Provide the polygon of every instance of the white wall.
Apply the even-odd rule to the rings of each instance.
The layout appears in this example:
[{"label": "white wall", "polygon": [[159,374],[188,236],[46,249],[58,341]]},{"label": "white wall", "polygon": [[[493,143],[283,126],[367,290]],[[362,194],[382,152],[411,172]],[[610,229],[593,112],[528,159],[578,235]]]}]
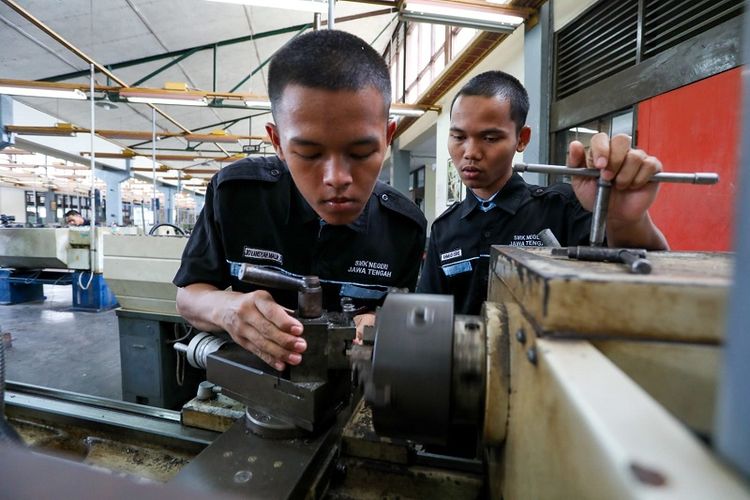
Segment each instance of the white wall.
[{"label": "white wall", "polygon": [[[425,215],[429,224],[447,208],[447,175],[449,155],[447,149],[447,140],[450,123],[449,112],[451,103],[456,92],[472,77],[489,70],[501,70],[511,74],[516,77],[523,83],[524,71],[523,45],[524,39],[524,28],[520,27],[508,37],[491,53],[486,57],[449,91],[437,104],[442,107],[442,111],[438,114],[431,112],[425,114],[399,138],[402,149],[409,149],[409,145],[435,123],[436,127],[436,164],[427,169],[425,177]],[[522,161],[522,155],[518,155],[517,161]]]},{"label": "white wall", "polygon": [[554,31],[558,31],[592,5],[599,0],[555,0],[552,2],[553,8],[553,27]]},{"label": "white wall", "polygon": [[25,202],[25,190],[23,189],[7,187],[0,187],[0,213],[15,216],[16,222],[21,223],[26,223]]}]

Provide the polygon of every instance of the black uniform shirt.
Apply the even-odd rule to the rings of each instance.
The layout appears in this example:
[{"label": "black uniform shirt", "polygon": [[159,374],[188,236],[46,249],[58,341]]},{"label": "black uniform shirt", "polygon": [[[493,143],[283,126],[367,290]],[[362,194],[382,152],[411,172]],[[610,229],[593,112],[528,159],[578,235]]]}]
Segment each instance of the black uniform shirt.
[{"label": "black uniform shirt", "polygon": [[482,303],[486,300],[488,285],[489,251],[491,245],[543,246],[537,235],[542,229],[549,228],[563,246],[587,245],[590,230],[591,214],[580,205],[570,185],[558,184],[545,188],[526,184],[520,175],[514,173],[494,199],[496,207],[486,212],[480,211],[478,199],[470,193],[463,202],[454,204],[436,219],[432,225],[427,256],[417,289],[420,293],[454,294],[456,314],[479,314]]},{"label": "black uniform shirt", "polygon": [[[414,288],[425,241],[426,220],[416,205],[397,191],[378,181],[362,214],[351,224],[339,226],[324,224],[296,188],[285,163],[277,157],[242,159],[223,169],[212,178],[206,193],[205,204],[183,254],[181,265],[173,281],[179,288],[195,283],[205,283],[224,289],[246,292],[261,288],[240,281],[230,274],[231,264],[244,262],[275,268],[296,276],[315,275],[320,277],[324,293],[324,308],[330,311],[341,310],[339,293],[356,298],[355,305],[373,306],[382,298],[387,287]],[[298,294],[294,291],[269,290],[277,302],[286,307],[296,308]]]}]

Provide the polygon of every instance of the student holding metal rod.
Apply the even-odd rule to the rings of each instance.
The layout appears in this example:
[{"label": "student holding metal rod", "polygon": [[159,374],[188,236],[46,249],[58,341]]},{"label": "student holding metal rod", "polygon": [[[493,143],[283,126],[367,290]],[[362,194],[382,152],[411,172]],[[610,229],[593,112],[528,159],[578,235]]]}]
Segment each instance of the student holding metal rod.
[{"label": "student holding metal rod", "polygon": [[450,134],[447,148],[462,181],[470,191],[465,200],[452,206],[433,222],[427,256],[417,288],[418,292],[454,294],[456,314],[478,314],[487,292],[489,248],[494,245],[542,246],[537,233],[549,227],[563,246],[588,245],[598,184],[603,181],[613,184],[606,217],[606,243],[614,247],[634,247],[656,250],[668,249],[667,241],[647,213],[657,194],[658,184],[649,181],[663,169],[659,160],[643,151],[631,148],[631,138],[626,135],[608,136],[602,132],[593,136],[588,152],[578,140],[569,144],[568,167],[586,167],[600,171],[597,177],[573,176],[572,185],[560,184],[544,187],[528,185],[513,169],[513,155],[526,149],[532,131],[525,124],[528,107],[528,93],[517,79],[501,71],[490,71],[474,77],[457,94],[452,104]]}]

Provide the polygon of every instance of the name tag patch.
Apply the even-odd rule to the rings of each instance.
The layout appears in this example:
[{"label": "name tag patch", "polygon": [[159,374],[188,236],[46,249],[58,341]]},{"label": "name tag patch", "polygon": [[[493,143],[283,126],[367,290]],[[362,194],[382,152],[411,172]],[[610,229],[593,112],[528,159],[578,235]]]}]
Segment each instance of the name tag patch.
[{"label": "name tag patch", "polygon": [[462,256],[462,251],[461,249],[457,249],[452,251],[441,254],[440,258],[441,262],[443,262],[450,259],[460,257]]},{"label": "name tag patch", "polygon": [[540,246],[538,247],[544,246],[544,243],[542,242],[537,234],[530,234],[522,235],[516,234],[518,235],[514,235],[512,241],[508,244],[511,246]]},{"label": "name tag patch", "polygon": [[280,253],[267,250],[260,249],[256,249],[245,246],[243,249],[243,256],[246,258],[260,259],[273,261],[279,263],[277,264],[283,265],[283,257]]},{"label": "name tag patch", "polygon": [[389,263],[377,262],[366,260],[355,260],[354,264],[348,268],[348,273],[389,278],[392,276],[392,272],[389,268]]},{"label": "name tag patch", "polygon": [[472,269],[471,261],[465,261],[441,267],[446,276],[449,277],[466,272],[470,272]]}]

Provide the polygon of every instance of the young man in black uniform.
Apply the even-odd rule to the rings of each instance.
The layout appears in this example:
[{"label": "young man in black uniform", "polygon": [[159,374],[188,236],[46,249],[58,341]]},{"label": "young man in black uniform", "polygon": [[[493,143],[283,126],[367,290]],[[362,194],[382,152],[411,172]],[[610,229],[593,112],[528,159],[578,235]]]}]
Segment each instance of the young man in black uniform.
[{"label": "young man in black uniform", "polygon": [[[417,290],[422,293],[454,294],[456,314],[479,314],[486,297],[490,245],[540,246],[537,233],[549,227],[563,246],[587,245],[597,179],[574,176],[572,185],[558,184],[545,188],[528,185],[512,169],[514,153],[523,151],[530,140],[531,130],[525,124],[528,108],[528,96],[520,81],[501,71],[491,71],[474,77],[459,91],[452,104],[450,133],[448,145],[450,155],[462,181],[469,189],[466,199],[453,205],[434,221],[431,230],[429,248]],[[602,169],[601,177],[614,182],[607,220],[607,243],[614,247],[634,247],[658,250],[668,249],[666,240],[647,214],[656,194],[658,185],[647,181],[662,169],[660,162],[642,151],[630,148],[630,137],[621,134],[610,139],[602,132],[593,137],[587,154],[580,142],[574,141],[569,145],[568,166]]]},{"label": "young man in black uniform", "polygon": [[403,195],[377,180],[396,125],[388,120],[391,92],[389,72],[382,58],[367,43],[345,31],[318,31],[293,39],[274,56],[269,67],[269,90],[274,121],[265,126],[278,156],[243,159],[223,169],[210,181],[203,209],[183,255],[182,264],[173,282],[178,286],[177,305],[180,314],[196,327],[208,331],[227,331],[236,342],[278,370],[299,363],[306,348],[302,324],[288,313],[297,304],[296,292],[266,291],[239,281],[230,272],[233,263],[250,263],[278,269],[296,276],[318,275],[323,285],[325,310],[339,310],[341,296],[353,296],[355,305],[373,307],[389,287],[414,289],[425,239],[426,221],[417,207]]},{"label": "young man in black uniform", "polygon": [[67,211],[64,215],[66,224],[70,226],[86,226],[90,225],[90,221],[82,216],[77,210],[72,209]]}]

